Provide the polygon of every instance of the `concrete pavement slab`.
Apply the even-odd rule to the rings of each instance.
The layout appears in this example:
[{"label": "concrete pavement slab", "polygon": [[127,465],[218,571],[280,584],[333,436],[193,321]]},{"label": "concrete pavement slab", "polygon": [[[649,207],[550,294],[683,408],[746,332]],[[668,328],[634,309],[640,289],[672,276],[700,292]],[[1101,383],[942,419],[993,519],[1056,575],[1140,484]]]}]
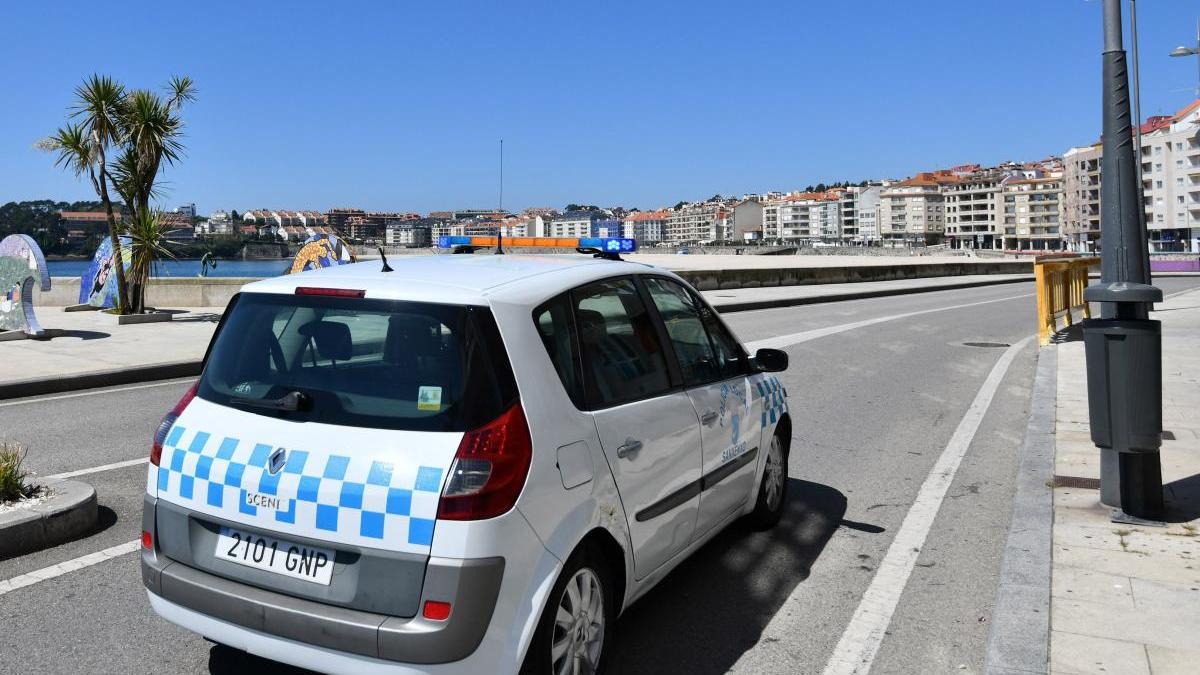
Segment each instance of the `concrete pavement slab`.
[{"label": "concrete pavement slab", "polygon": [[[1170,522],[1165,528],[1141,527],[1111,523],[1110,510],[1099,504],[1098,490],[1060,487],[1054,490],[1053,585],[1051,604],[1051,671],[1065,673],[1120,672],[1196,672],[1200,651],[1192,651],[1200,626],[1200,505],[1200,435],[1192,433],[1197,424],[1194,411],[1200,406],[1200,353],[1200,308],[1195,303],[1198,293],[1168,297],[1151,317],[1163,321],[1163,418],[1165,437],[1160,453]],[[1059,385],[1056,472],[1065,475],[1099,478],[1099,450],[1092,446],[1087,426],[1086,373],[1083,344],[1079,342],[1059,343]]]}]

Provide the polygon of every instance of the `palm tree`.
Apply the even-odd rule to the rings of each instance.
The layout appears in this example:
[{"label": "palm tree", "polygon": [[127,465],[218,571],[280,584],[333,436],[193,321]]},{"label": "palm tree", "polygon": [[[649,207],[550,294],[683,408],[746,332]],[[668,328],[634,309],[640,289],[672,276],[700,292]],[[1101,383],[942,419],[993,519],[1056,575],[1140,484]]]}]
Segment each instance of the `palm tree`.
[{"label": "palm tree", "polygon": [[109,147],[117,142],[121,134],[117,118],[125,97],[125,88],[110,77],[94,74],[75,89],[76,103],[71,107],[70,117],[81,121],[76,124],[69,123],[38,144],[39,148],[57,153],[55,165],[71,170],[77,177],[87,174],[105,210],[117,282],[117,309],[120,314],[126,311],[126,282],[119,238],[120,232],[108,191],[109,173],[107,167],[107,152]]},{"label": "palm tree", "polygon": [[181,142],[183,123],[178,113],[184,103],[195,99],[195,85],[189,77],[173,77],[168,86],[168,96],[164,98],[148,90],[135,90],[125,98],[118,117],[120,127],[122,152],[113,168],[112,177],[132,213],[149,212],[150,199],[156,196],[155,183],[162,163],[175,164],[183,149]]},{"label": "palm tree", "polygon": [[174,253],[168,248],[166,236],[170,230],[157,211],[142,210],[134,214],[126,229],[131,241],[132,258],[130,266],[131,298],[132,309],[136,314],[144,311],[145,290],[150,278],[153,265],[156,260],[162,258],[175,258]]}]

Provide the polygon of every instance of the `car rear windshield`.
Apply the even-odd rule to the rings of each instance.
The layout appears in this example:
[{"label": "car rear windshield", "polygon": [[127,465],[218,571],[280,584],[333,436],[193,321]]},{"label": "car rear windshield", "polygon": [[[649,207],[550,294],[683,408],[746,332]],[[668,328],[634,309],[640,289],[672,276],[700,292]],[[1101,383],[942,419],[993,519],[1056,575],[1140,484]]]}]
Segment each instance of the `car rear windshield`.
[{"label": "car rear windshield", "polygon": [[518,396],[512,371],[491,312],[483,307],[354,298],[244,293],[237,297],[213,340],[197,394],[210,402],[259,414],[291,420],[361,427],[425,431],[466,431],[497,418]]}]

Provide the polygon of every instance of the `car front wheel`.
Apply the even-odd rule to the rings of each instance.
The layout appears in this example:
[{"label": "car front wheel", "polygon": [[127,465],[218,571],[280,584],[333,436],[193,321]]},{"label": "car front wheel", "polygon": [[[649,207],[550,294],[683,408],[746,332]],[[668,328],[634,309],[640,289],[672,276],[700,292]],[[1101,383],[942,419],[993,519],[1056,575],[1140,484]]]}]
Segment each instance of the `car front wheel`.
[{"label": "car front wheel", "polygon": [[748,519],[752,527],[761,530],[769,529],[775,526],[781,518],[786,498],[788,474],[787,454],[784,443],[777,432],[772,437],[767,449],[766,461],[755,507]]}]

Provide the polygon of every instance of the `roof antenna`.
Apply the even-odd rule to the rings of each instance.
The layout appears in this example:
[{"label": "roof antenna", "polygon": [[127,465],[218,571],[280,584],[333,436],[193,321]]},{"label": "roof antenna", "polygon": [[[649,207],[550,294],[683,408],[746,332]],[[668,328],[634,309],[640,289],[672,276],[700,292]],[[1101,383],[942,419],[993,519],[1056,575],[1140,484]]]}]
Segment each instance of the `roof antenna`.
[{"label": "roof antenna", "polygon": [[[502,137],[499,142],[499,156],[500,160],[499,177],[499,204],[498,209],[499,213],[497,215],[502,217],[503,213],[503,141]],[[502,220],[497,222],[497,240],[495,254],[505,254],[502,245],[503,226]]]},{"label": "roof antenna", "polygon": [[388,264],[387,258],[381,245],[378,249],[382,262],[382,267],[381,272],[390,272],[394,271],[392,267]]}]

